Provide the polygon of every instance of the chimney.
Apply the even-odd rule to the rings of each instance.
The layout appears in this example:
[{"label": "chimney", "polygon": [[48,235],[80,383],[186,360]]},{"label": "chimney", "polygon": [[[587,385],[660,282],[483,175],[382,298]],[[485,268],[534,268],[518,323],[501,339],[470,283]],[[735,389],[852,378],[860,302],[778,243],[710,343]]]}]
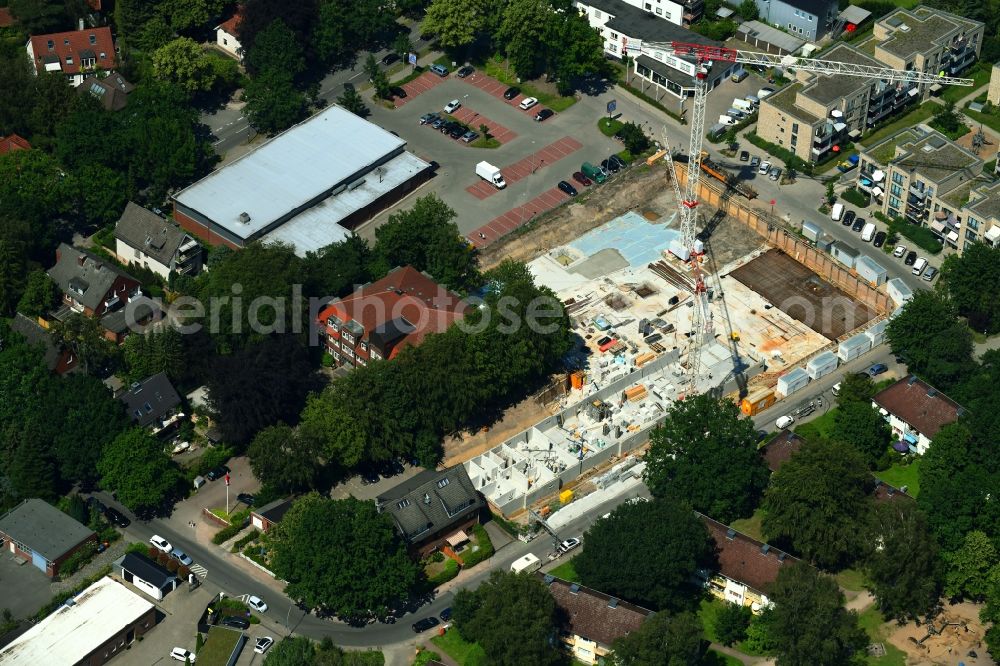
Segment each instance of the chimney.
[{"label": "chimney", "polygon": [[929,388],[927,392],[927,397],[932,398],[936,397],[937,393],[936,389],[933,388]]},{"label": "chimney", "polygon": [[778,559],[779,563],[782,563],[785,559],[787,557],[786,553],[782,552],[778,554]]},{"label": "chimney", "polygon": [[430,505],[431,503],[431,498],[429,494],[427,493],[426,492],[423,498],[423,501],[425,505]]},{"label": "chimney", "polygon": [[917,379],[914,375],[910,375],[907,381],[908,386],[912,386],[916,381]]}]

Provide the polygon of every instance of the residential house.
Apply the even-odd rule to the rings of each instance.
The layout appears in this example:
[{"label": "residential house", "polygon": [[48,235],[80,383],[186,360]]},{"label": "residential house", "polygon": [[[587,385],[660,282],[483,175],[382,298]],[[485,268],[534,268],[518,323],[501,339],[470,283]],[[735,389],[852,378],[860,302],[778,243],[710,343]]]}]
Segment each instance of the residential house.
[{"label": "residential house", "polygon": [[116,66],[116,49],[110,27],[85,28],[79,30],[59,33],[31,36],[26,47],[29,59],[33,63],[36,74],[47,72],[58,72],[64,74],[73,87],[80,86],[89,73],[113,70]]},{"label": "residential house", "polygon": [[959,253],[972,242],[983,242],[992,247],[1000,247],[1000,181],[984,184],[976,183],[970,191],[968,202],[959,210],[959,221],[965,232],[960,236]]},{"label": "residential house", "polygon": [[11,134],[7,136],[0,137],[0,155],[19,150],[29,150],[32,148],[29,142],[25,139],[16,134]]},{"label": "residential house", "polygon": [[637,631],[654,612],[604,593],[539,572],[538,576],[544,583],[555,600],[559,611],[559,636],[561,644],[570,654],[576,662],[592,665],[605,662],[615,641]]},{"label": "residential house", "polygon": [[469,529],[479,522],[479,514],[486,505],[484,499],[475,489],[463,465],[460,464],[441,471],[425,470],[379,495],[376,500],[378,511],[389,513],[410,550],[422,557],[428,555],[447,543],[449,537]]},{"label": "residential house", "polygon": [[51,578],[58,576],[61,564],[87,544],[97,544],[97,536],[95,532],[41,499],[26,499],[0,518],[0,545],[13,556],[30,563]]},{"label": "residential house", "polygon": [[42,347],[47,368],[52,372],[61,375],[76,370],[78,366],[78,361],[71,350],[61,349],[55,342],[52,335],[37,322],[17,312],[10,324],[10,329],[23,336],[28,344]]},{"label": "residential house", "polygon": [[115,310],[101,318],[100,323],[104,330],[105,338],[120,345],[130,333],[144,333],[163,318],[163,312],[158,302],[141,294],[130,299],[126,307]]},{"label": "residential house", "polygon": [[908,445],[911,452],[921,455],[929,448],[935,435],[945,426],[956,421],[964,412],[964,408],[913,374],[896,382],[874,396],[872,400],[873,405],[883,415],[890,426],[894,436]]},{"label": "residential house", "polygon": [[707,571],[700,573],[706,589],[714,596],[728,602],[750,607],[755,614],[770,606],[771,602],[767,594],[782,568],[800,562],[797,558],[703,515],[699,514],[715,544],[719,567],[718,571]]},{"label": "residential house", "polygon": [[[620,59],[627,54],[633,58],[633,72],[639,79],[640,87],[644,90],[649,86],[651,95],[657,99],[667,94],[681,100],[693,94],[698,65],[693,58],[673,56],[663,51],[652,50],[652,55],[637,52],[637,46],[645,42],[682,42],[721,47],[721,43],[686,29],[666,16],[661,17],[644,8],[647,4],[654,7],[659,5],[653,0],[641,0],[642,8],[621,0],[574,0],[573,4],[603,38],[605,53],[610,57]],[[717,65],[706,73],[709,90],[713,89],[732,74],[738,66],[728,63]]]},{"label": "residential house", "polygon": [[875,485],[875,501],[878,503],[889,503],[912,502],[916,499],[907,493],[908,487],[896,488],[876,478]]},{"label": "residential house", "polygon": [[181,399],[164,372],[160,372],[141,381],[134,382],[119,398],[124,404],[128,415],[136,425],[150,430],[152,434],[159,434],[178,424],[185,416],[181,409]]},{"label": "residential house", "polygon": [[293,500],[282,498],[268,503],[261,507],[255,508],[251,511],[251,523],[254,528],[266,533],[271,530],[274,526],[280,523],[283,517],[293,505]]},{"label": "residential house", "polygon": [[871,193],[884,214],[893,217],[905,218],[908,222],[929,228],[944,245],[961,251],[969,240],[979,240],[979,218],[974,219],[975,230],[963,224],[963,207],[971,199],[972,190],[985,180],[982,176],[984,161],[970,150],[959,145],[927,125],[917,125],[900,131],[859,152],[858,189]]},{"label": "residential house", "polygon": [[177,576],[161,565],[140,553],[126,553],[116,564],[121,570],[121,576],[126,582],[130,583],[155,600],[162,601],[165,595],[176,588],[178,580]]},{"label": "residential house", "polygon": [[755,0],[758,9],[760,20],[777,27],[805,40],[815,42],[829,33],[837,23],[839,4],[837,0]]},{"label": "residential house", "polygon": [[198,274],[202,267],[203,249],[195,238],[187,233],[178,225],[130,201],[116,224],[114,235],[116,239],[116,256],[122,263],[139,265],[167,279],[171,272],[193,276]]},{"label": "residential house", "polygon": [[240,61],[243,59],[243,49],[238,37],[238,29],[239,23],[242,17],[242,7],[238,7],[232,16],[221,24],[216,27],[216,45],[224,51]]},{"label": "residential house", "polygon": [[135,640],[140,639],[156,625],[156,607],[107,575],[68,599],[50,614],[0,649],[0,666],[36,666],[40,664],[54,664],[100,666],[126,650]]},{"label": "residential house", "polygon": [[806,441],[791,431],[786,429],[767,443],[761,450],[761,452],[769,468],[772,473],[777,472],[783,464],[789,460],[802,446]]},{"label": "residential house", "polygon": [[79,94],[91,94],[100,102],[103,108],[109,111],[119,111],[127,105],[128,94],[136,87],[116,72],[112,72],[103,77],[92,75],[88,76],[78,88]]},{"label": "residential house", "polygon": [[0,29],[13,27],[17,22],[10,9],[11,8],[4,6],[6,7],[0,7]]},{"label": "residential house", "polygon": [[363,366],[374,360],[392,359],[405,347],[419,345],[428,333],[441,333],[464,315],[466,305],[459,295],[439,285],[427,274],[407,266],[395,269],[382,279],[359,288],[346,298],[334,300],[323,309],[317,319],[326,348],[338,366]]}]

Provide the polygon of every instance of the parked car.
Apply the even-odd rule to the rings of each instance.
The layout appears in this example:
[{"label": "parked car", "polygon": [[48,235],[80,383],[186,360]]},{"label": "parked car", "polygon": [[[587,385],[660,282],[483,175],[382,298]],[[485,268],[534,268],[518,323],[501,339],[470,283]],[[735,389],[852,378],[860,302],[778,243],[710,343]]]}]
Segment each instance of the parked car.
[{"label": "parked car", "polygon": [[436,626],[440,623],[436,617],[428,617],[413,623],[412,628],[415,633],[420,633]]},{"label": "parked car", "polygon": [[173,549],[172,545],[165,539],[157,535],[153,535],[149,540],[149,543],[153,545],[157,549],[165,553],[170,553]]},{"label": "parked car", "polygon": [[223,465],[209,471],[205,476],[211,481],[213,481],[225,477],[230,471],[229,467]]},{"label": "parked car", "polygon": [[467,131],[468,131],[466,127],[460,123],[454,123],[448,133],[449,136],[454,139],[459,139]]},{"label": "parked car", "polygon": [[850,229],[854,232],[858,232],[862,231],[867,221],[863,218],[856,218]]},{"label": "parked car", "polygon": [[117,510],[111,507],[104,507],[103,513],[105,517],[112,525],[123,528],[130,526],[130,520],[123,514]]},{"label": "parked car", "polygon": [[932,267],[928,267],[923,275],[923,280],[930,282],[934,279],[939,272],[937,268]]},{"label": "parked car", "polygon": [[772,167],[769,173],[769,180],[777,182],[780,178],[782,173],[782,169],[778,167]]},{"label": "parked car", "polygon": [[263,637],[257,639],[254,649],[254,652],[258,654],[264,654],[268,649],[274,642],[274,638],[267,636]]},{"label": "parked car", "polygon": [[779,417],[776,421],[775,424],[778,429],[786,429],[794,423],[795,418],[789,415]]},{"label": "parked car", "polygon": [[394,86],[390,88],[391,95],[395,98],[407,98],[407,93],[404,88],[398,86]]},{"label": "parked car", "polygon": [[887,233],[880,231],[876,233],[873,239],[873,247],[882,247],[887,239]]},{"label": "parked car", "polygon": [[176,647],[171,650],[170,657],[175,660],[190,663],[195,663],[196,657],[194,653],[188,650],[178,647]]},{"label": "parked car", "polygon": [[185,553],[179,549],[174,548],[170,553],[170,556],[174,559],[181,564],[185,566],[190,566],[193,562],[192,558]]},{"label": "parked car", "polygon": [[434,64],[429,67],[429,70],[442,77],[446,77],[449,73],[449,70],[445,66],[438,64]]},{"label": "parked car", "polygon": [[591,186],[593,181],[583,174],[583,173],[578,171],[573,173],[572,178],[577,182],[584,186]]},{"label": "parked car", "polygon": [[469,130],[462,135],[461,140],[466,143],[470,143],[478,138],[479,134],[473,130]]},{"label": "parked car", "polygon": [[908,266],[912,266],[916,262],[917,258],[917,254],[915,251],[911,251],[906,254],[904,264]]},{"label": "parked car", "polygon": [[448,122],[446,119],[440,117],[436,117],[430,122],[432,129],[439,129]]},{"label": "parked car", "polygon": [[601,161],[601,166],[606,172],[611,173],[617,173],[620,169],[617,164],[609,158]]},{"label": "parked car", "polygon": [[746,162],[750,159],[750,155],[748,151],[744,150],[742,150],[739,155],[739,160],[742,162]]},{"label": "parked car", "polygon": [[577,196],[578,192],[570,183],[564,180],[558,181],[557,187],[562,191],[570,196]]},{"label": "parked car", "polygon": [[536,115],[534,119],[540,122],[545,120],[555,115],[555,112],[550,109],[545,108],[539,111]]},{"label": "parked car", "polygon": [[624,169],[628,167],[628,163],[622,158],[619,155],[615,154],[609,157],[609,162],[617,165],[619,169]]},{"label": "parked car", "polygon": [[242,503],[249,507],[254,505],[255,500],[255,496],[251,494],[247,493],[239,493],[237,496],[237,500]]},{"label": "parked car", "polygon": [[233,628],[244,630],[248,629],[250,626],[250,621],[244,617],[236,616],[228,616],[223,618],[220,622],[221,625]]},{"label": "parked car", "polygon": [[885,364],[879,363],[873,365],[868,369],[867,373],[873,378],[888,371],[888,368]]},{"label": "parked car", "polygon": [[447,607],[441,611],[440,616],[439,616],[442,622],[446,622],[450,620],[452,616],[452,607]]},{"label": "parked car", "polygon": [[395,53],[389,53],[381,59],[381,63],[384,67],[392,64],[400,59],[399,55]]},{"label": "parked car", "polygon": [[571,538],[561,542],[558,547],[559,552],[564,554],[580,546],[581,542],[580,538]]},{"label": "parked car", "polygon": [[445,105],[443,109],[444,113],[449,114],[454,113],[457,109],[461,107],[461,102],[457,99],[453,99]]},{"label": "parked car", "polygon": [[179,441],[175,442],[171,450],[171,454],[178,454],[183,452],[189,449],[191,445],[189,441]]},{"label": "parked car", "polygon": [[841,221],[844,226],[852,226],[857,218],[855,211],[846,211],[841,219]]},{"label": "parked car", "polygon": [[253,610],[259,613],[265,613],[268,609],[268,605],[263,600],[256,596],[252,595],[247,598],[247,606]]},{"label": "parked car", "polygon": [[379,474],[373,470],[367,469],[362,471],[360,475],[363,485],[371,485],[377,483],[380,479]]},{"label": "parked car", "polygon": [[762,162],[758,168],[758,173],[762,175],[766,175],[769,171],[771,167],[771,163],[766,160]]},{"label": "parked car", "polygon": [[512,100],[520,94],[520,89],[516,87],[509,87],[504,93],[503,97],[507,100]]},{"label": "parked car", "polygon": [[906,246],[901,245],[897,245],[893,252],[893,256],[897,258],[901,258],[906,254],[907,250]]},{"label": "parked car", "polygon": [[475,71],[474,67],[470,65],[466,65],[459,69],[456,73],[457,77],[461,78],[465,78],[470,75]]},{"label": "parked car", "polygon": [[761,159],[757,156],[752,156],[750,163],[750,167],[754,169],[758,168],[761,162]]},{"label": "parked car", "polygon": [[533,97],[527,97],[520,102],[519,107],[523,110],[527,110],[538,104],[537,98]]}]

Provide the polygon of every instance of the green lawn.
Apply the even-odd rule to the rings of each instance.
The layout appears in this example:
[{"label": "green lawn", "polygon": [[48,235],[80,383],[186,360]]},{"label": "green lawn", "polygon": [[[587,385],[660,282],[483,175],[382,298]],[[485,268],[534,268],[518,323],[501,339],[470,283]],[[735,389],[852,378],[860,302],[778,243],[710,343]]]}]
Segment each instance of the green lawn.
[{"label": "green lawn", "polygon": [[859,626],[866,632],[873,642],[882,642],[886,650],[886,656],[878,658],[868,656],[866,662],[872,666],[906,666],[905,653],[891,644],[886,639],[889,630],[885,627],[885,619],[875,606],[872,606],[859,615]]},{"label": "green lawn", "polygon": [[940,96],[941,101],[949,100],[957,104],[961,100],[973,92],[988,84],[991,76],[991,66],[984,62],[979,62],[974,65],[968,70],[959,76],[963,78],[971,78],[975,81],[974,86],[970,87],[958,86],[947,86]]},{"label": "green lawn", "polygon": [[916,497],[919,495],[919,470],[921,459],[918,457],[912,460],[909,464],[899,463],[895,464],[887,470],[877,472],[875,475],[886,483],[900,489],[904,485],[908,487],[907,494]]},{"label": "green lawn", "polygon": [[732,522],[731,527],[736,530],[760,541],[766,541],[763,536],[761,524],[764,515],[762,509],[758,508],[751,517],[744,519],[740,519]]},{"label": "green lawn", "polygon": [[481,148],[492,149],[499,148],[502,144],[496,139],[492,137],[488,138],[481,136],[473,141],[469,145],[474,148]]},{"label": "green lawn", "polygon": [[487,75],[510,86],[518,86],[524,95],[537,98],[540,104],[558,112],[564,111],[577,102],[575,96],[562,96],[542,91],[527,83],[517,83],[515,73],[509,70],[503,62],[497,62],[496,58],[490,58],[486,63],[484,68]]},{"label": "green lawn", "polygon": [[573,560],[571,559],[563,563],[546,573],[566,581],[578,583],[582,582],[575,570]]},{"label": "green lawn", "polygon": [[486,656],[483,650],[478,644],[466,642],[454,629],[450,629],[442,636],[436,636],[431,639],[432,643],[446,653],[461,666],[483,666],[486,662]]},{"label": "green lawn", "polygon": [[215,627],[210,628],[203,646],[197,653],[197,661],[198,665],[206,664],[210,666],[218,665],[223,666],[227,664],[241,632]]},{"label": "green lawn", "polygon": [[598,122],[598,128],[605,136],[612,137],[623,127],[624,123],[618,120],[605,117],[602,117]]},{"label": "green lawn", "polygon": [[742,666],[743,662],[736,658],[718,652],[714,650],[708,650],[707,652],[700,662],[703,666]]},{"label": "green lawn", "polygon": [[961,111],[972,120],[979,122],[987,126],[996,131],[1000,131],[1000,113],[994,110],[994,111],[988,114],[970,110],[967,108]]},{"label": "green lawn", "polygon": [[863,572],[855,569],[846,569],[836,574],[836,580],[841,587],[849,591],[859,592],[865,589],[864,585],[865,579]]},{"label": "green lawn", "polygon": [[806,423],[800,424],[793,429],[795,433],[806,439],[818,437],[825,439],[829,439],[833,426],[836,412],[836,408],[831,408],[827,412],[816,418]]},{"label": "green lawn", "polygon": [[927,120],[933,116],[936,111],[940,110],[941,106],[937,102],[931,101],[927,101],[916,108],[907,114],[873,132],[862,139],[863,145],[869,147],[897,132],[902,129],[912,127]]}]

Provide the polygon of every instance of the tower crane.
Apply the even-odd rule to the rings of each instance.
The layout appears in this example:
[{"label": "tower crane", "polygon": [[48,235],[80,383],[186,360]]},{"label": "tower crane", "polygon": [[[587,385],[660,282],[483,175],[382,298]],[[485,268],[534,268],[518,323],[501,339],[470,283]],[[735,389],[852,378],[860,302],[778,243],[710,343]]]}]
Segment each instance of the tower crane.
[{"label": "tower crane", "polygon": [[[973,80],[923,72],[792,56],[782,56],[717,46],[676,41],[662,42],[623,40],[623,51],[630,55],[641,53],[655,58],[658,54],[682,58],[694,62],[694,94],[692,100],[686,182],[679,204],[681,239],[670,244],[669,251],[682,261],[689,264],[695,287],[691,345],[688,352],[688,369],[693,390],[697,387],[703,345],[714,339],[714,328],[708,298],[708,290],[701,264],[703,245],[697,238],[696,223],[708,87],[708,74],[715,63],[731,63],[771,67],[776,66],[825,75],[838,75],[877,79],[903,83],[936,83],[944,85],[973,86]],[[673,170],[673,160],[668,160],[669,167]],[[671,173],[675,183],[677,174]]]}]

